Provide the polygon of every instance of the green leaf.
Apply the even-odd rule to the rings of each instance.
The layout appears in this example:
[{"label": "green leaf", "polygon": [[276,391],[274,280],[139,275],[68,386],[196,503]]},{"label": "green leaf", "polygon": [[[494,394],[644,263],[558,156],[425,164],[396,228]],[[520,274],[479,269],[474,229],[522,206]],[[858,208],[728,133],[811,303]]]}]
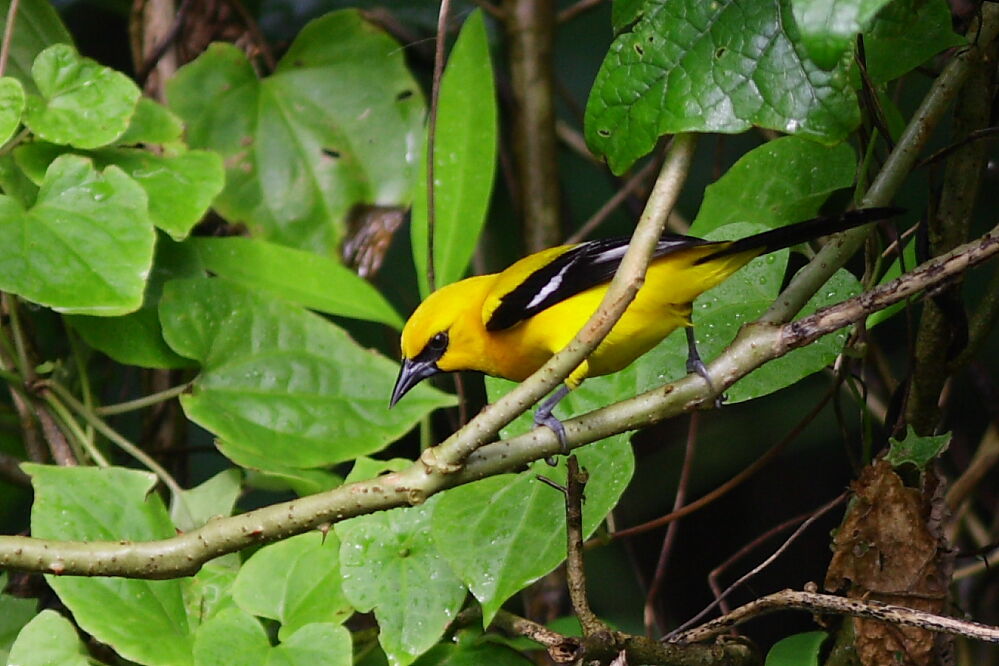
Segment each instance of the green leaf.
[{"label": "green leaf", "polygon": [[774,644],[768,653],[766,659],[765,666],[819,666],[822,645],[829,636],[825,631],[812,631],[791,635]]},{"label": "green leaf", "polygon": [[421,90],[405,67],[405,49],[352,10],[332,13],[311,22],[300,32],[272,75],[260,81],[242,51],[228,44],[214,44],[167,83],[170,106],[188,124],[187,138],[191,146],[216,150],[224,157],[227,169],[227,186],[215,203],[216,210],[229,221],[245,223],[256,236],[329,255],[344,237],[349,210],[359,204],[406,205],[409,201],[424,112]]},{"label": "green leaf", "polygon": [[155,260],[140,309],[127,315],[116,317],[100,317],[80,315],[66,316],[67,320],[89,345],[124,365],[135,365],[147,368],[182,368],[195,366],[194,362],[175,353],[164,340],[158,312],[158,306],[163,286],[168,280],[180,277],[190,277],[203,274],[204,270],[195,253],[185,244],[176,243],[162,236],[157,244]]},{"label": "green leaf", "polygon": [[430,410],[453,403],[453,398],[430,387],[422,387],[413,400],[388,411],[387,402],[398,371],[395,364],[369,350],[360,348],[344,331],[327,320],[285,302],[253,292],[222,278],[176,280],[167,284],[159,308],[165,339],[176,352],[199,361],[203,369],[191,394],[180,399],[187,416],[221,438],[220,450],[237,464],[261,469],[324,466],[380,450],[409,430]]},{"label": "green leaf", "polygon": [[315,666],[319,664],[326,666],[352,666],[353,661],[351,633],[345,628],[337,625],[324,623],[306,625],[284,640],[272,650],[265,666]]},{"label": "green leaf", "polygon": [[[692,318],[699,351],[707,364],[728,346],[743,325],[754,320],[772,304],[778,294],[787,263],[788,251],[779,251],[754,260],[720,285],[695,300]],[[768,394],[795,383],[801,378],[818,371],[832,363],[841,351],[847,333],[841,330],[828,335],[810,345],[796,350],[759,368],[726,391],[729,403],[739,402]],[[687,350],[685,335],[677,330],[634,364],[639,393],[684,376]],[[860,291],[859,282],[848,271],[840,270],[804,307],[798,317],[807,316],[819,308],[851,297]],[[710,239],[740,238],[762,230],[759,226],[750,224],[729,224],[705,236]]]},{"label": "green leaf", "polygon": [[237,607],[232,597],[232,589],[240,564],[239,554],[232,553],[212,560],[201,568],[195,576],[189,579],[183,590],[185,607],[190,625],[195,628],[224,610]]},{"label": "green leaf", "polygon": [[135,311],[141,304],[145,282],[152,263],[155,235],[146,211],[147,200],[141,188],[118,168],[109,166],[103,173],[96,172],[88,159],[69,155],[56,159],[49,168],[35,205],[26,210],[17,200],[0,195],[0,289],[17,293],[27,299],[64,312],[110,316]]},{"label": "green leaf", "polygon": [[38,614],[21,631],[11,649],[7,664],[21,666],[50,666],[56,664],[60,666],[87,666],[91,663],[88,652],[82,643],[72,623],[57,612],[47,609]]},{"label": "green leaf", "polygon": [[24,90],[21,84],[16,78],[5,76],[0,78],[0,145],[6,144],[13,136],[20,124],[26,101]]},{"label": "green leaf", "polygon": [[[37,600],[20,598],[7,594],[0,593],[0,662],[9,663],[7,659],[10,649],[22,628],[37,614]],[[0,576],[0,590],[6,589],[7,583],[7,575],[4,571]]]},{"label": "green leaf", "polygon": [[691,230],[691,234],[702,235],[730,222],[755,222],[773,228],[814,217],[832,192],[852,186],[855,177],[856,161],[853,149],[845,142],[829,148],[800,137],[786,136],[763,144],[747,152],[720,178],[705,189],[704,199]]},{"label": "green leaf", "polygon": [[[176,527],[183,531],[190,531],[203,525],[213,518],[231,516],[241,490],[242,471],[231,468],[222,471],[195,487],[183,491],[180,498],[172,497],[171,508],[171,516]],[[183,503],[183,509],[178,503],[181,499]]]},{"label": "green leaf", "polygon": [[342,590],[339,557],[340,542],[332,532],[325,534],[315,531],[262,547],[240,569],[233,588],[233,596],[237,605],[248,613],[278,621],[282,624],[278,636],[283,640],[304,626],[313,623],[341,624],[354,612]]},{"label": "green leaf", "polygon": [[159,155],[143,150],[120,148],[97,151],[95,157],[100,163],[116,165],[128,174],[146,191],[149,201],[149,214],[154,224],[178,241],[187,237],[194,225],[202,219],[214,199],[222,190],[225,183],[225,174],[221,157],[217,153],[199,150],[190,150],[174,156]]},{"label": "green leaf", "polygon": [[429,534],[431,516],[440,496],[434,496],[423,505],[380,512],[337,523],[334,527],[341,542],[340,564],[343,575],[343,590],[354,607],[363,612],[373,610],[380,629],[379,641],[393,666],[405,666],[436,643],[460,608],[465,597],[465,589],[433,544]]},{"label": "green leaf", "polygon": [[[495,172],[497,144],[497,115],[492,67],[489,54],[489,45],[481,10],[476,10],[467,19],[453,48],[441,82],[434,157],[435,205],[434,266],[437,287],[444,286],[463,277],[474,252],[487,213]],[[413,256],[421,295],[425,297],[429,292],[427,277],[427,180],[425,143],[415,190],[411,225]]]},{"label": "green leaf", "polygon": [[697,0],[646,0],[636,23],[614,40],[597,76],[588,101],[584,126],[587,143],[596,154],[605,155],[614,173],[621,173],[650,151],[662,134],[690,131],[736,133],[755,125],[804,136],[829,144],[842,140],[859,122],[859,110],[845,68],[823,71],[806,56],[794,23],[781,18],[790,14],[789,0],[747,3],[729,0],[708,3]]},{"label": "green leaf", "polygon": [[[437,548],[482,605],[484,625],[488,625],[497,611],[510,596],[556,567],[566,556],[565,507],[563,495],[536,479],[539,473],[559,483],[565,483],[565,460],[554,469],[539,461],[520,474],[493,477],[446,491],[442,496],[433,517],[433,537]],[[617,502],[632,476],[635,463],[627,434],[620,434],[576,451],[581,466],[590,472],[590,481],[586,487],[583,513],[585,534],[591,534]],[[588,380],[559,404],[558,418],[568,418],[608,404],[627,393],[629,378],[612,375]],[[489,378],[487,385],[491,402],[510,390],[514,383]],[[534,425],[529,411],[502,432],[505,439]]]},{"label": "green leaf", "polygon": [[184,128],[180,118],[164,106],[147,97],[140,97],[126,132],[117,139],[116,145],[159,144],[171,143],[181,139]]},{"label": "green leaf", "polygon": [[901,440],[890,438],[890,449],[884,459],[894,467],[898,467],[906,463],[914,465],[917,469],[922,470],[949,447],[952,435],[948,433],[936,436],[919,436],[912,427],[908,426],[905,438]]},{"label": "green leaf", "polygon": [[[31,524],[33,537],[75,541],[145,541],[168,538],[176,534],[160,496],[151,492],[156,480],[152,474],[123,468],[59,467],[25,463],[22,467],[31,476],[35,494]],[[46,580],[72,614],[79,626],[125,658],[142,663],[183,665],[191,663],[192,640],[183,598],[184,584],[178,580],[151,580],[47,575]]]},{"label": "green leaf", "polygon": [[526,666],[533,663],[517,652],[507,647],[493,643],[484,641],[454,644],[444,643],[435,646],[416,661],[413,666],[480,666],[488,664],[490,666]]},{"label": "green leaf", "polygon": [[[31,75],[32,65],[40,52],[48,46],[58,43],[72,44],[72,38],[60,19],[52,4],[46,0],[20,0],[17,9],[17,15],[10,44],[9,58],[5,74],[18,78],[28,91],[35,92],[35,87]],[[11,0],[0,0],[0,16],[7,17],[10,8]],[[5,21],[0,31],[6,33]]]},{"label": "green leaf", "polygon": [[868,73],[874,83],[883,83],[899,77],[925,62],[934,55],[948,48],[966,44],[966,39],[953,32],[949,4],[944,0],[894,0],[880,13],[865,35],[865,49]]},{"label": "green leaf", "polygon": [[401,458],[395,458],[388,460],[378,460],[363,456],[356,458],[350,472],[345,479],[344,483],[353,483],[372,479],[384,473],[399,472],[404,470],[414,463],[412,460]]},{"label": "green leaf", "polygon": [[[194,225],[202,219],[214,198],[223,189],[225,174],[220,156],[210,151],[192,150],[173,155],[160,155],[143,149],[123,148],[107,148],[91,151],[79,151],[84,156],[92,159],[99,169],[114,165],[120,168],[145,190],[148,198],[149,215],[155,225],[168,233],[175,240],[184,240]],[[66,147],[39,141],[19,146],[15,151],[16,160],[28,176],[38,184],[51,162],[68,151]]]},{"label": "green leaf", "polygon": [[248,664],[266,664],[272,648],[264,628],[257,619],[234,606],[219,613],[199,626],[196,633],[193,646],[193,663],[197,666],[227,666],[232,663],[234,655],[238,655],[242,662]]},{"label": "green leaf", "polygon": [[38,188],[16,163],[14,155],[7,153],[0,156],[0,191],[14,199],[24,208],[28,208],[34,204],[38,193]]},{"label": "green leaf", "polygon": [[126,131],[141,93],[133,81],[122,73],[101,65],[88,58],[81,57],[71,45],[55,44],[38,55],[32,67],[32,75],[41,95],[28,95],[25,123],[39,138],[56,143],[67,144],[80,148],[94,148],[111,143]]},{"label": "green leaf", "polygon": [[822,68],[831,69],[837,64],[848,49],[852,49],[855,36],[867,27],[878,11],[892,0],[791,0],[793,15],[801,34],[801,40],[810,58]]},{"label": "green leaf", "polygon": [[256,239],[231,237],[227,238],[197,238],[192,241],[206,267],[213,273],[253,289],[267,291],[287,301],[330,314],[384,323],[398,329],[402,327],[402,320],[395,310],[373,286],[349,269],[330,258]]},{"label": "green leaf", "polygon": [[248,487],[275,492],[292,491],[301,497],[326,491],[339,486],[343,484],[343,478],[333,473],[323,469],[310,469],[280,468],[275,465],[266,471],[248,470],[246,483]]}]

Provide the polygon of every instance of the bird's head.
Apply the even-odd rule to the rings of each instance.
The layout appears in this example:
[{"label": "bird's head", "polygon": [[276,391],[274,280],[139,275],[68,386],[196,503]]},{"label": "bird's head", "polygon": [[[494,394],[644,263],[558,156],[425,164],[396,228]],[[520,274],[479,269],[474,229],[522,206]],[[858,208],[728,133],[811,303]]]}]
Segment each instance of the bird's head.
[{"label": "bird's head", "polygon": [[390,407],[395,405],[403,396],[421,381],[438,373],[465,370],[483,370],[481,359],[486,334],[482,322],[482,304],[489,287],[495,280],[495,274],[466,279],[443,287],[432,294],[418,306],[405,325],[401,337],[402,366],[390,400]]}]

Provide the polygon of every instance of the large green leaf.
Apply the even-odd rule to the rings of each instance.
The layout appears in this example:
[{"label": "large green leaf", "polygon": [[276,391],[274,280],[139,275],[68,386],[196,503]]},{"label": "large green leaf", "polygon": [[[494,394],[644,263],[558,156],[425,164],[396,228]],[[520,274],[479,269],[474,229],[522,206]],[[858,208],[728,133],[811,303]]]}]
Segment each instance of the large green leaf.
[{"label": "large green leaf", "polygon": [[[31,69],[37,55],[47,47],[57,43],[72,44],[72,38],[60,19],[51,2],[47,0],[19,0],[12,37],[10,41],[9,58],[5,74],[18,78],[28,91],[37,92],[31,75]],[[7,17],[10,8],[11,0],[0,0],[0,16]],[[0,29],[6,42],[6,21]]]},{"label": "large green leaf", "polygon": [[181,277],[193,277],[203,274],[203,268],[194,252],[185,244],[176,243],[162,236],[157,243],[155,261],[148,281],[140,310],[118,317],[102,317],[82,315],[70,315],[65,318],[88,344],[122,364],[151,368],[176,368],[191,367],[194,363],[173,351],[164,340],[159,317],[158,306],[163,286],[169,280]]},{"label": "large green leaf", "polygon": [[[477,9],[466,21],[452,51],[441,82],[434,157],[435,203],[434,261],[437,287],[451,283],[463,277],[473,254],[487,213],[495,171],[497,143],[497,113],[488,40],[481,11]],[[413,255],[422,296],[429,294],[427,276],[427,182],[425,145],[414,198],[411,227]]]},{"label": "large green leaf", "polygon": [[881,12],[865,34],[865,49],[868,73],[875,83],[883,83],[894,79],[908,72],[943,50],[966,43],[965,39],[953,32],[949,4],[944,0],[894,0]]},{"label": "large green leaf", "polygon": [[406,666],[436,643],[459,610],[466,595],[465,588],[436,549],[430,535],[431,516],[440,496],[435,496],[423,505],[381,512],[337,523],[334,527],[341,542],[340,565],[343,576],[343,589],[349,601],[360,611],[374,611],[379,627],[379,641],[393,666]]},{"label": "large green leaf", "polygon": [[32,75],[40,93],[28,95],[25,123],[38,137],[54,143],[67,144],[80,148],[96,148],[110,143],[126,132],[141,92],[132,80],[122,73],[80,56],[73,47],[66,44],[55,44],[38,55],[32,67]]},{"label": "large green leaf", "polygon": [[376,353],[359,347],[343,330],[323,318],[275,298],[258,294],[222,278],[176,280],[166,285],[159,307],[166,340],[176,352],[199,361],[203,367],[192,393],[180,398],[187,416],[220,437],[220,450],[238,464],[255,468],[320,467],[380,450],[409,430],[424,415],[435,408],[453,403],[453,398],[427,386],[414,389],[414,398],[389,411],[387,402],[398,371],[396,365]]},{"label": "large green leaf", "polygon": [[[442,496],[433,517],[433,535],[436,546],[482,605],[484,623],[488,625],[496,612],[510,596],[556,567],[566,556],[565,511],[564,496],[536,478],[539,473],[559,483],[565,483],[565,464],[563,460],[556,469],[539,462],[520,474],[493,477],[446,491]],[[589,536],[615,505],[630,480],[635,465],[628,434],[621,434],[576,451],[581,466],[590,472],[590,481],[586,487],[583,513],[585,533]],[[605,405],[627,393],[629,376],[612,375],[589,380],[559,403],[558,416],[568,418]],[[504,438],[533,426],[532,416],[529,411],[501,433]],[[490,378],[487,382],[491,401],[509,391],[514,384]]]},{"label": "large green leaf", "polygon": [[847,50],[852,48],[853,41],[858,33],[865,29],[880,9],[892,0],[791,0],[793,15],[801,35],[801,40],[810,58],[823,68],[830,69],[836,65]]},{"label": "large green leaf", "polygon": [[586,108],[585,131],[588,144],[598,154],[606,156],[613,171],[620,173],[653,148],[661,134],[689,131],[736,133],[756,125],[834,143],[845,137],[859,122],[859,110],[844,67],[825,72],[806,56],[790,14],[789,0],[759,2],[680,0],[645,0],[638,21],[615,39],[594,83]]},{"label": "large green leaf", "polygon": [[56,159],[48,170],[34,206],[27,210],[17,201],[7,196],[0,196],[0,288],[62,312],[110,316],[134,311],[141,305],[146,279],[152,263],[155,234],[147,212],[147,199],[142,189],[117,167],[109,167],[99,174],[86,158],[68,155]]},{"label": "large green leaf", "polygon": [[283,640],[304,626],[313,623],[339,624],[348,618],[353,610],[342,591],[339,558],[339,542],[333,533],[322,534],[318,531],[299,535],[261,548],[240,569],[233,588],[233,596],[238,606],[252,615],[270,618],[281,623],[279,637]]},{"label": "large green leaf", "polygon": [[763,144],[746,153],[717,180],[706,188],[703,201],[690,231],[693,235],[702,235],[731,222],[750,222],[776,227],[814,217],[831,192],[852,186],[855,177],[856,161],[853,149],[845,143],[827,147],[799,137],[787,136]]},{"label": "large green leaf", "polygon": [[343,238],[348,212],[358,204],[398,205],[408,203],[425,106],[419,88],[405,67],[405,50],[354,11],[335,12],[309,23],[299,34],[271,76],[260,80],[242,51],[228,44],[215,44],[171,79],[167,89],[171,107],[186,121],[191,146],[216,150],[226,159],[227,186],[215,203],[216,210],[230,221],[246,223],[252,231],[276,242],[328,254]]},{"label": "large green leaf", "polygon": [[[156,478],[149,473],[121,468],[65,467],[25,464],[24,469],[31,476],[35,494],[31,523],[33,537],[85,541],[144,541],[168,538],[177,533],[159,496],[151,492]],[[183,600],[183,582],[179,580],[150,580],[48,575],[46,580],[72,614],[80,627],[127,659],[146,664],[190,664],[193,641]]]},{"label": "large green leaf", "polygon": [[348,268],[330,258],[256,239],[230,237],[226,238],[197,238],[192,241],[207,269],[216,274],[257,290],[263,289],[291,302],[326,313],[384,323],[399,329],[403,322],[395,310],[375,288]]},{"label": "large green leaf", "polygon": [[56,664],[60,666],[88,666],[92,662],[72,623],[54,610],[45,609],[29,622],[20,633],[12,647],[6,663],[12,666],[50,666]]}]

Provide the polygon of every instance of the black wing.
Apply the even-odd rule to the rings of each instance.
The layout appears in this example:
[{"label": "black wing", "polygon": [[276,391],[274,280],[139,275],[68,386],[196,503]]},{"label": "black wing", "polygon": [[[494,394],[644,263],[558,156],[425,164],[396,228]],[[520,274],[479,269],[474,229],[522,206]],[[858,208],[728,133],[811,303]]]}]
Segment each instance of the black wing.
[{"label": "black wing", "polygon": [[[590,288],[610,281],[617,270],[630,242],[630,238],[613,238],[582,243],[565,252],[532,273],[515,288],[500,298],[500,302],[485,324],[488,331],[495,331],[507,329],[550,307]],[[679,235],[665,234],[659,240],[651,258],[658,258],[681,249],[710,242],[698,238]]]}]

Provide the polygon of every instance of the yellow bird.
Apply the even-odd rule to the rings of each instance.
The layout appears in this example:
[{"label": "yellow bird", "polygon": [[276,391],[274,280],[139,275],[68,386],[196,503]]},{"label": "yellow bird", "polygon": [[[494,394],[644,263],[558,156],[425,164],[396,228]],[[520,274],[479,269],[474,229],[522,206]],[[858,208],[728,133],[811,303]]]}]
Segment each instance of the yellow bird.
[{"label": "yellow bird", "polygon": [[[629,238],[616,238],[555,247],[524,257],[500,273],[468,278],[438,289],[419,305],[405,325],[401,338],[402,366],[390,400],[390,408],[419,382],[437,373],[472,370],[516,381],[525,380],[572,340],[600,304],[628,246]],[[816,218],[767,231],[739,240],[714,242],[688,236],[665,234],[657,243],[642,287],[619,321],[595,350],[567,377],[563,386],[539,406],[534,423],[550,427],[565,445],[564,428],[551,409],[587,377],[608,374],[623,369],[679,327],[686,327],[689,352],[687,371],[700,373],[710,385],[710,378],[697,353],[692,332],[692,303],[699,295],[722,282],[755,257],[900,213],[898,208],[871,208],[848,212],[837,218]]]}]

